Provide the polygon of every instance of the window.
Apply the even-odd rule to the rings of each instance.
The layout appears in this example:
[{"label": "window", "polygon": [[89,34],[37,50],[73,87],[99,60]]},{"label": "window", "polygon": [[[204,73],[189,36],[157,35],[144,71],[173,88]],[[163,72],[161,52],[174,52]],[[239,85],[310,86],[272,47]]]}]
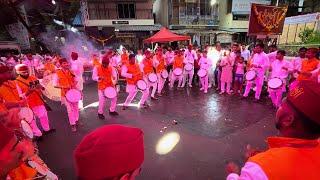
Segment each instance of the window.
[{"label": "window", "polygon": [[135,4],[131,3],[132,4],[119,4],[117,5],[118,17],[120,19],[131,19],[135,18]]},{"label": "window", "polygon": [[211,15],[211,7],[212,7],[209,0],[200,0],[200,15]]}]

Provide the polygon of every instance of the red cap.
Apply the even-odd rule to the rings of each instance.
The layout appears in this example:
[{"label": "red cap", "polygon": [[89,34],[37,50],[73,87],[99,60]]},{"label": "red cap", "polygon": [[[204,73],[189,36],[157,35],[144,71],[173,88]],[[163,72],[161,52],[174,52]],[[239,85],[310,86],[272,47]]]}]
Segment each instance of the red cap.
[{"label": "red cap", "polygon": [[308,80],[303,80],[298,83],[296,87],[289,92],[287,99],[292,105],[306,116],[311,120],[318,124],[320,124],[320,115],[319,111],[320,103],[320,84],[316,82]]},{"label": "red cap", "polygon": [[71,55],[72,58],[74,59],[78,58],[78,53],[74,52],[72,52]]},{"label": "red cap", "polygon": [[109,57],[110,56],[106,55],[102,57],[102,63],[109,63],[110,59],[109,61]]},{"label": "red cap", "polygon": [[24,72],[29,71],[28,66],[24,64],[17,64],[15,67],[16,72]]},{"label": "red cap", "polygon": [[133,171],[141,166],[144,160],[144,156],[143,133],[141,129],[119,125],[107,125],[97,129],[85,136],[76,148],[74,152],[74,160],[75,160],[77,176],[81,179],[86,179],[91,180],[111,178],[120,176]]},{"label": "red cap", "polygon": [[13,137],[14,135],[13,131],[12,131],[4,126],[0,123],[0,150],[4,148],[9,142]]}]

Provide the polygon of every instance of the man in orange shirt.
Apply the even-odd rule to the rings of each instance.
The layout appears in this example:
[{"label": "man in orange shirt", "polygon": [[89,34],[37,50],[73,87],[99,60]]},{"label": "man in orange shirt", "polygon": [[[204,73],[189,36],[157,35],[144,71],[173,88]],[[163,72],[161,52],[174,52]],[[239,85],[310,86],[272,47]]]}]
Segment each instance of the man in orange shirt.
[{"label": "man in orange shirt", "polygon": [[61,69],[57,70],[57,71],[53,79],[53,83],[56,88],[60,88],[61,90],[61,102],[66,106],[70,125],[71,125],[71,129],[74,133],[75,132],[77,131],[76,124],[78,122],[79,118],[79,112],[78,103],[69,102],[66,98],[66,92],[71,89],[76,89],[76,84],[77,84],[75,75],[71,72],[69,63],[68,62],[65,58],[63,58],[59,60],[60,66],[61,64]]},{"label": "man in orange shirt", "polygon": [[319,140],[320,136],[320,115],[319,111],[320,99],[320,84],[313,81],[301,80],[294,89],[290,91],[286,100],[281,105],[276,114],[276,127],[280,132],[280,136],[274,137],[269,137],[267,140],[269,146],[268,150],[250,157],[243,168],[242,168],[240,176],[236,174],[237,166],[234,164],[229,163],[227,169],[230,173],[227,179],[231,180],[240,179],[244,180],[249,179],[267,180],[268,179],[289,179],[302,180],[306,179],[311,180],[315,180],[319,179],[320,156],[320,144]]},{"label": "man in orange shirt", "polygon": [[[117,77],[117,73],[116,73],[114,68],[110,65],[109,64],[110,56],[104,56],[101,64],[93,69],[92,79],[98,82],[98,92],[99,102],[98,115],[99,119],[105,119],[104,113],[106,97],[104,94],[104,90],[108,87],[112,87],[115,88],[115,80]],[[119,115],[116,111],[117,100],[117,96],[111,99],[111,104],[109,110],[109,114],[113,116]]]},{"label": "man in orange shirt", "polygon": [[124,48],[122,49],[121,60],[121,66],[127,65],[129,62],[129,54],[127,52],[126,48]]},{"label": "man in orange shirt", "polygon": [[[129,57],[129,64],[123,66],[121,73],[122,76],[126,78],[127,83],[126,87],[126,91],[128,94],[128,95],[124,103],[123,104],[123,110],[125,110],[135,97],[138,91],[136,85],[138,80],[144,79],[143,78],[142,72],[138,64],[136,64],[135,54],[131,54]],[[139,103],[139,106],[145,108],[149,106],[146,104],[145,103],[148,97],[149,93],[148,89],[144,91],[142,91],[142,95],[141,99]]]},{"label": "man in orange shirt", "polygon": [[154,57],[154,61],[156,65],[156,70],[158,79],[157,86],[157,90],[158,96],[161,96],[162,94],[162,90],[165,84],[166,80],[161,75],[162,72],[165,71],[166,71],[166,63],[165,58],[163,54],[162,48],[158,48]]},{"label": "man in orange shirt", "polygon": [[[183,64],[184,58],[183,54],[181,50],[177,50],[179,51],[176,51],[176,53],[174,57],[173,64],[173,72],[177,68],[181,68],[179,69],[183,70]],[[170,82],[170,88],[173,88],[174,84],[177,78],[179,80],[178,83],[178,87],[182,87],[182,85],[183,75],[178,76],[173,73],[172,73]]]},{"label": "man in orange shirt", "polygon": [[310,48],[307,50],[306,57],[308,59],[304,59],[302,62],[300,71],[298,71],[299,74],[298,79],[299,81],[304,80],[310,79],[314,77],[312,76],[315,76],[319,70],[320,69],[320,65],[319,61],[316,57],[317,53],[318,53],[318,49],[316,48]]},{"label": "man in orange shirt", "polygon": [[[20,96],[26,99],[29,108],[31,108],[36,118],[37,117],[40,121],[40,122],[45,134],[49,133],[54,131],[54,129],[50,129],[49,124],[48,114],[43,102],[41,89],[43,88],[39,83],[38,79],[34,76],[29,74],[28,68],[29,67],[23,64],[20,64],[15,67],[17,75],[19,76],[15,80],[19,88],[20,94],[21,92]],[[31,127],[35,136],[38,137],[42,136],[42,133],[38,127],[36,121],[36,119],[33,119],[33,121],[29,123]]]},{"label": "man in orange shirt", "polygon": [[159,99],[155,97],[155,95],[157,88],[157,82],[150,82],[148,78],[149,74],[154,73],[155,73],[154,69],[155,65],[155,62],[153,60],[153,55],[149,50],[145,51],[145,57],[141,63],[140,64],[140,68],[143,72],[143,76],[145,81],[146,81],[148,85],[148,89],[147,90],[149,94],[150,88],[152,88],[151,97],[152,100],[157,100]]}]

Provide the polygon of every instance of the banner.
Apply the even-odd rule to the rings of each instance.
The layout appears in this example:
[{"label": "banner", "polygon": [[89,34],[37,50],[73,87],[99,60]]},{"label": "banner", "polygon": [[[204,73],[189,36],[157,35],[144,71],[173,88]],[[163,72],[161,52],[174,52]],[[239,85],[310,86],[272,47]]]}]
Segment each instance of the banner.
[{"label": "banner", "polygon": [[254,2],[251,6],[251,11],[249,21],[248,35],[278,35],[282,34],[284,22],[288,8],[286,5],[286,7],[266,6],[268,5],[254,4]]}]

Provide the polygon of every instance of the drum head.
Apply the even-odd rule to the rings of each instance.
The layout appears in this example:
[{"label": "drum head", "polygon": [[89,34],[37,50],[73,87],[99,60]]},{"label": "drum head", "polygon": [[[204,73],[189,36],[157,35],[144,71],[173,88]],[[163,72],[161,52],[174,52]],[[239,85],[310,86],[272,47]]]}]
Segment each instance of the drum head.
[{"label": "drum head", "polygon": [[33,134],[32,128],[30,126],[25,120],[21,120],[21,127],[24,133],[28,138],[32,139],[34,137]]},{"label": "drum head", "polygon": [[22,107],[19,112],[19,116],[21,120],[25,120],[25,121],[30,123],[33,119],[33,113],[31,109],[27,107]]},{"label": "drum head", "polygon": [[283,83],[281,79],[279,78],[273,78],[269,80],[268,83],[268,87],[272,89],[277,89],[281,87]]},{"label": "drum head", "polygon": [[148,75],[148,80],[152,83],[158,82],[157,81],[157,75],[154,73],[152,73]]},{"label": "drum head", "polygon": [[31,160],[28,161],[29,166],[37,170],[37,172],[41,174],[42,175],[46,175],[47,171],[48,170],[36,162]]},{"label": "drum head", "polygon": [[191,71],[193,69],[193,65],[189,63],[190,64],[186,64],[184,68],[185,68],[186,71]]},{"label": "drum head", "polygon": [[206,76],[207,74],[206,70],[202,69],[200,69],[197,74],[198,74],[199,78],[200,76],[201,78]]},{"label": "drum head", "polygon": [[174,75],[179,76],[182,74],[182,69],[181,68],[177,68],[173,70]]},{"label": "drum head", "polygon": [[138,89],[142,90],[143,91],[147,89],[147,83],[143,80],[139,80],[138,82],[137,80],[137,85]]},{"label": "drum head", "polygon": [[107,87],[104,91],[104,94],[107,98],[112,99],[116,97],[117,96],[117,92],[115,88],[111,87]]},{"label": "drum head", "polygon": [[164,79],[168,78],[169,74],[168,74],[167,70],[163,70],[161,73],[161,77]]},{"label": "drum head", "polygon": [[81,92],[79,90],[73,89],[69,89],[71,90],[67,91],[66,95],[66,99],[70,102],[75,103],[80,101],[81,97]]},{"label": "drum head", "polygon": [[46,89],[41,92],[46,96],[46,97],[54,101],[61,101],[61,89],[57,88],[54,87],[53,82],[53,74],[50,75],[49,75],[45,77],[44,76],[44,80],[43,78],[41,82],[40,82],[43,87]]},{"label": "drum head", "polygon": [[253,70],[251,70],[247,72],[245,76],[245,77],[247,81],[251,81],[255,79],[256,77],[256,72]]}]

